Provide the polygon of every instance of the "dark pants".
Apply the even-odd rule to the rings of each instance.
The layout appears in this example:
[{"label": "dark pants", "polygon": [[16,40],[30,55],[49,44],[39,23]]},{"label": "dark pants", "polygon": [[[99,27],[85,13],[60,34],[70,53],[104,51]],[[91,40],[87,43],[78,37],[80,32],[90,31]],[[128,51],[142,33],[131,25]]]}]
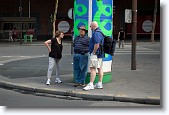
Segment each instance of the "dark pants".
[{"label": "dark pants", "polygon": [[85,55],[79,54],[74,54],[74,75],[75,83],[85,84],[86,74],[87,76],[88,61],[88,54],[83,54]]}]

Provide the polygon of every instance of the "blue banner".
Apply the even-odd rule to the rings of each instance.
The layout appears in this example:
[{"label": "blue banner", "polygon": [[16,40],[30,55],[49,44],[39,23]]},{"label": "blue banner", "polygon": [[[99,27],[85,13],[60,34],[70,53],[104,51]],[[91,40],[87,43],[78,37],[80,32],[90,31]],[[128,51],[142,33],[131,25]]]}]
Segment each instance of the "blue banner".
[{"label": "blue banner", "polygon": [[75,0],[74,3],[74,35],[75,37],[78,36],[79,32],[78,34],[78,27],[82,25],[86,26],[87,30],[88,28],[88,17],[89,7],[88,9],[89,5],[89,0]]},{"label": "blue banner", "polygon": [[[112,38],[113,28],[113,15],[112,17],[113,11],[112,7],[113,1],[114,0],[92,0],[92,18],[93,16],[92,20],[98,22],[98,24],[100,28],[104,34],[104,35],[111,36]],[[112,60],[112,56],[107,54],[105,54],[105,58],[102,60],[107,61]]]}]

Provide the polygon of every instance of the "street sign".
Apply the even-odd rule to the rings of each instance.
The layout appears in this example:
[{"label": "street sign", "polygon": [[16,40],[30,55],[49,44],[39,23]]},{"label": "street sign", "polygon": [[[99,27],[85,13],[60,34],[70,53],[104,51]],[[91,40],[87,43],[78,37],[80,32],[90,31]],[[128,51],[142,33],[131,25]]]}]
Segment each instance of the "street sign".
[{"label": "street sign", "polygon": [[23,8],[21,7],[19,7],[19,12],[21,12]]},{"label": "street sign", "polygon": [[69,31],[70,27],[69,23],[66,21],[62,21],[60,22],[59,22],[58,26],[58,30],[61,31],[63,31],[65,33]]},{"label": "street sign", "polygon": [[125,12],[125,23],[132,23],[132,10],[130,9],[126,9]]},{"label": "street sign", "polygon": [[142,29],[146,32],[151,32],[152,30],[152,25],[153,25],[152,21],[148,20],[147,20],[145,21],[144,21],[142,25]]},{"label": "street sign", "polygon": [[68,16],[71,20],[72,19],[74,18],[74,9],[72,8],[70,8],[68,12]]}]

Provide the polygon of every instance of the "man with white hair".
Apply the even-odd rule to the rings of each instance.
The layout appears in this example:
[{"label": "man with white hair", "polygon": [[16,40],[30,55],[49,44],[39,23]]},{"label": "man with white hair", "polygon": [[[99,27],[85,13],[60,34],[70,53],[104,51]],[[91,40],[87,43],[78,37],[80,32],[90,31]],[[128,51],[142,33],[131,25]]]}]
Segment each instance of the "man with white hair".
[{"label": "man with white hair", "polygon": [[[90,82],[87,86],[82,89],[85,90],[91,90],[95,88],[102,89],[103,87],[102,83],[103,73],[102,67],[103,63],[102,60],[104,56],[104,55],[101,45],[103,45],[104,39],[104,38],[100,31],[101,31],[99,27],[98,28],[98,23],[95,21],[93,21],[90,26],[92,31],[93,31],[92,38],[91,37],[89,45],[90,59],[90,69],[91,73],[90,78]],[[99,80],[99,82],[94,85],[93,85],[96,75],[96,69],[98,70]]]}]

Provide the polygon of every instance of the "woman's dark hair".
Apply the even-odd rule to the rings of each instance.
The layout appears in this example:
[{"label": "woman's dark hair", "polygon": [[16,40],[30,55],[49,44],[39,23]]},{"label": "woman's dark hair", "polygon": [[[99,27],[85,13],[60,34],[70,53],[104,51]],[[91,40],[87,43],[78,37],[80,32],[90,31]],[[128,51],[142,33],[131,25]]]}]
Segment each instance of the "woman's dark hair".
[{"label": "woman's dark hair", "polygon": [[120,31],[123,31],[123,28],[120,28]]},{"label": "woman's dark hair", "polygon": [[65,33],[62,31],[56,31],[55,36],[56,37],[58,37],[62,34],[60,33]]}]

